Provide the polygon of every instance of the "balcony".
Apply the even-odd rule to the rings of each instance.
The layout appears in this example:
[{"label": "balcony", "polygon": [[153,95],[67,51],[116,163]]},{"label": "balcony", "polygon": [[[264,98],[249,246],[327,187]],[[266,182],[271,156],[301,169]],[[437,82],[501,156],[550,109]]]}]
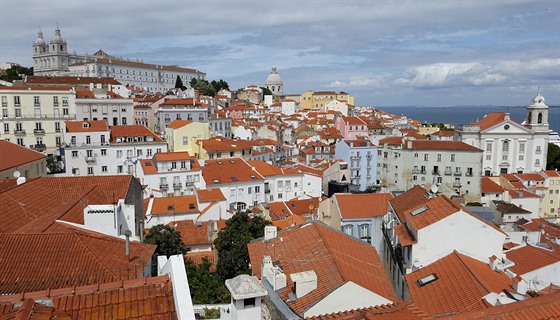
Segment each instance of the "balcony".
[{"label": "balcony", "polygon": [[461,186],[462,186],[460,182],[454,182],[453,185],[454,188],[461,188]]},{"label": "balcony", "polygon": [[422,170],[421,169],[420,174],[426,174],[426,170]]},{"label": "balcony", "polygon": [[34,129],[34,134],[39,135],[45,135],[45,130],[43,129]]},{"label": "balcony", "polygon": [[182,183],[180,182],[174,182],[173,184],[173,188],[176,189],[181,189],[182,187]]},{"label": "balcony", "polygon": [[185,186],[188,186],[186,187],[190,186],[194,186],[194,181],[186,181]]},{"label": "balcony", "polygon": [[445,170],[444,174],[447,175],[452,175],[452,171],[450,170]]},{"label": "balcony", "polygon": [[58,127],[56,130],[55,128],[55,133],[60,133],[61,131],[60,127],[59,129]]},{"label": "balcony", "polygon": [[470,177],[472,177],[473,176],[473,172],[466,172],[465,176]]},{"label": "balcony", "polygon": [[161,191],[162,190],[167,190],[168,188],[168,184],[166,183],[160,183],[159,187]]},{"label": "balcony", "polygon": [[95,162],[95,158],[92,156],[87,156],[86,158],[85,156],[85,161],[89,163],[94,162]]},{"label": "balcony", "polygon": [[462,172],[460,171],[455,171],[453,175],[456,176],[461,176],[462,174]]},{"label": "balcony", "polygon": [[19,136],[24,136],[26,133],[26,131],[22,129],[15,129],[14,131],[14,135]]},{"label": "balcony", "polygon": [[37,151],[41,152],[46,150],[46,145],[44,144],[36,144],[31,146],[33,147],[32,148],[36,150]]},{"label": "balcony", "polygon": [[418,169],[412,169],[412,174],[419,174],[420,172],[420,170]]},{"label": "balcony", "polygon": [[440,175],[440,171],[438,170],[433,170],[432,173],[434,175]]},{"label": "balcony", "polygon": [[264,191],[265,194],[269,194],[271,192],[270,188],[265,188]]}]

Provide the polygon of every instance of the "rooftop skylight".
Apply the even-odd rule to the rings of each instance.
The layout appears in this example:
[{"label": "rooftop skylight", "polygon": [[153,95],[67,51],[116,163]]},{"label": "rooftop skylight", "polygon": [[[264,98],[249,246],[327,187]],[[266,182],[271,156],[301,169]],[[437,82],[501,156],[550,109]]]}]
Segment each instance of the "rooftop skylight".
[{"label": "rooftop skylight", "polygon": [[438,278],[436,274],[434,273],[424,277],[417,280],[417,283],[422,287],[428,284],[437,280]]},{"label": "rooftop skylight", "polygon": [[411,214],[413,216],[415,216],[424,212],[429,209],[428,206],[423,206],[419,208],[412,211]]}]

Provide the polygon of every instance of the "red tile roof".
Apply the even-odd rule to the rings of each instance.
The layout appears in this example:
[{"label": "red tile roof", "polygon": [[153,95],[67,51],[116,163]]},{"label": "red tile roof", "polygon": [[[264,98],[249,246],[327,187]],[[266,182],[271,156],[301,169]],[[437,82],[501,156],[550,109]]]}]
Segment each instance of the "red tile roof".
[{"label": "red tile roof", "polygon": [[151,215],[168,215],[190,213],[199,213],[199,211],[196,196],[192,195],[188,195],[186,196],[167,197],[157,198],[151,198],[143,200],[148,201],[152,200]]},{"label": "red tile roof", "polygon": [[405,143],[406,148],[410,142],[412,147],[409,149],[416,150],[435,150],[458,151],[483,152],[480,149],[460,141],[442,140],[409,140],[411,141]]},{"label": "red tile roof", "polygon": [[240,158],[230,158],[232,159],[214,160],[205,160],[205,164],[202,168],[203,176],[207,186],[219,184],[224,184],[264,180],[264,178],[245,161]]},{"label": "red tile roof", "polygon": [[195,252],[187,252],[185,255],[185,260],[190,260],[194,262],[197,266],[199,266],[203,263],[204,259],[211,263],[212,267],[211,265],[210,271],[212,272],[215,271],[215,266],[217,262],[216,253],[215,251],[199,251]]},{"label": "red tile roof", "polygon": [[111,77],[85,77],[81,76],[77,77],[71,76],[27,76],[25,80],[25,84],[61,84],[65,85],[80,84],[84,85],[95,84],[103,84],[120,85],[121,83]]},{"label": "red tile roof", "polygon": [[289,276],[287,276],[287,287],[278,291],[280,297],[296,314],[301,314],[340,286],[351,281],[392,301],[398,301],[375,248],[329,227],[319,222],[313,222],[289,229],[280,231],[275,239],[265,242],[261,239],[252,241],[248,245],[253,274],[261,278],[261,270],[262,258],[266,255],[271,256],[272,261],[278,261],[281,268],[286,275],[294,273],[312,270],[317,274],[317,288],[305,296],[293,301],[288,301],[288,293],[293,290],[293,284]]},{"label": "red tile roof", "polygon": [[560,262],[560,253],[550,251],[546,249],[529,245],[518,247],[506,252],[507,258],[516,264],[508,269],[519,275],[521,275],[544,267],[554,263]]},{"label": "red tile roof", "polygon": [[481,120],[477,122],[473,122],[470,124],[478,124],[480,127],[481,131],[485,130],[498,124],[504,121],[505,121],[505,113],[501,112],[492,112],[486,116]]},{"label": "red tile roof", "polygon": [[382,305],[373,307],[351,310],[335,313],[305,318],[307,320],[328,320],[332,319],[343,320],[371,319],[374,320],[406,320],[423,319],[427,317],[427,315],[413,304],[406,301],[398,301],[393,304]]},{"label": "red tile roof", "polygon": [[[139,183],[130,176],[122,175],[120,176],[56,177],[31,179],[22,184],[0,193],[0,233],[10,233],[24,227],[28,224],[33,225],[31,230],[20,230],[20,232],[44,232],[56,219],[79,224],[84,224],[84,204],[113,204],[119,199],[124,199],[128,193],[131,183]],[[41,229],[37,229],[36,223],[43,224]]]},{"label": "red tile roof", "polygon": [[196,162],[195,158],[190,156],[188,152],[161,152],[159,153],[154,154],[155,160],[159,162],[170,161],[193,160],[193,165],[195,161]]},{"label": "red tile roof", "polygon": [[[429,199],[417,206],[405,211],[406,221],[414,230],[419,230],[456,213],[461,210],[461,205],[444,195],[441,195],[434,198]],[[416,210],[425,206],[426,210],[418,214],[413,215],[412,213]]]},{"label": "red tile roof", "polygon": [[532,320],[555,319],[560,319],[560,292],[551,294],[503,305],[497,306],[491,308],[467,312],[452,316],[445,319],[462,320]]},{"label": "red tile roof", "polygon": [[265,177],[273,176],[278,175],[301,175],[301,173],[295,170],[291,169],[285,169],[265,162],[260,160],[251,160],[246,162],[255,168],[258,173]]},{"label": "red tile roof", "polygon": [[179,231],[181,235],[183,242],[186,246],[199,245],[211,245],[211,240],[209,236],[208,223],[207,221],[196,223],[192,220],[183,220],[170,223],[169,225]]},{"label": "red tile roof", "polygon": [[335,194],[334,196],[338,205],[342,219],[358,219],[371,218],[385,215],[388,210],[388,203],[394,197],[389,193],[368,193],[363,194]]},{"label": "red tile roof", "polygon": [[23,165],[44,159],[46,156],[45,154],[32,150],[26,148],[5,140],[0,140],[0,172],[6,170],[18,167],[18,166]]},{"label": "red tile roof", "polygon": [[93,132],[110,131],[106,120],[89,120],[87,121],[65,121],[66,128],[66,132],[70,133],[79,132]]},{"label": "red tile roof", "polygon": [[[446,314],[487,308],[482,297],[491,292],[500,293],[505,289],[515,291],[511,287],[511,281],[505,273],[492,270],[487,264],[455,251],[433,263],[405,276],[412,300],[417,307],[434,317]],[[419,285],[418,280],[434,273],[438,279],[423,286]]]},{"label": "red tile roof", "polygon": [[167,128],[176,129],[183,127],[189,124],[193,123],[193,121],[191,120],[183,120],[177,119],[173,121],[168,125],[167,124]]},{"label": "red tile roof", "polygon": [[143,125],[122,125],[116,126],[111,127],[111,142],[113,143],[117,142],[117,138],[138,137],[152,137],[154,142],[165,142],[162,139],[149,129]]},{"label": "red tile roof", "polygon": [[498,184],[488,177],[482,177],[481,180],[481,192],[484,193],[503,193],[505,190]]},{"label": "red tile roof", "polygon": [[225,138],[227,137],[218,136],[205,140],[198,140],[197,143],[201,145],[203,149],[208,152],[227,151],[233,151],[251,149],[253,145],[253,142],[244,140]]},{"label": "red tile roof", "polygon": [[394,226],[394,229],[396,236],[399,241],[400,245],[404,247],[407,246],[418,243],[417,242],[417,241],[410,232],[405,223]]},{"label": "red tile roof", "polygon": [[[5,314],[0,319],[23,319],[25,318],[11,318],[18,312],[26,311],[33,316],[26,319],[129,319],[133,320],[150,319],[172,320],[177,318],[174,301],[172,284],[167,275],[156,277],[143,278],[106,283],[97,283],[89,286],[71,287],[6,296],[0,296],[0,306],[14,306],[22,301],[22,305],[14,309],[11,314]],[[41,304],[45,301],[52,301],[52,307]]]},{"label": "red tile roof", "polygon": [[522,198],[541,198],[541,197],[537,195],[526,190],[517,189],[515,190],[509,190],[508,192],[511,197],[515,199]]},{"label": "red tile roof", "polygon": [[201,203],[205,202],[220,201],[225,201],[226,199],[221,190],[221,189],[217,188],[215,189],[205,189],[197,190],[197,193],[198,199]]},{"label": "red tile roof", "polygon": [[34,291],[92,284],[141,277],[155,250],[155,246],[136,242],[131,242],[130,248],[131,252],[130,261],[125,252],[125,240],[60,224],[67,232],[35,234],[0,234],[0,284],[0,294],[12,294],[27,291]]},{"label": "red tile roof", "polygon": [[389,137],[379,140],[379,145],[385,145],[383,144],[394,145],[401,145],[401,144],[403,141],[402,137]]},{"label": "red tile roof", "polygon": [[428,195],[427,191],[419,185],[417,185],[400,195],[396,197],[389,201],[389,202],[402,224],[406,221],[405,211],[413,208],[423,203],[428,199],[427,195]]}]

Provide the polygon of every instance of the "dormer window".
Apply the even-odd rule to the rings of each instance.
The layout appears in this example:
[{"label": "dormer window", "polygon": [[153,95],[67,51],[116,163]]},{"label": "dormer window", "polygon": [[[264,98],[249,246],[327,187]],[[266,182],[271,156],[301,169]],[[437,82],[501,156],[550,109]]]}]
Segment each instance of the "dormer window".
[{"label": "dormer window", "polygon": [[85,128],[89,128],[90,126],[91,125],[87,122],[83,122],[82,127]]}]

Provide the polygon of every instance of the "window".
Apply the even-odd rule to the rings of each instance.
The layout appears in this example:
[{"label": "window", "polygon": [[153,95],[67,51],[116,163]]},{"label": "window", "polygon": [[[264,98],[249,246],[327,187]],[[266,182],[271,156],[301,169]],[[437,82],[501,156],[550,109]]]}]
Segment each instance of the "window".
[{"label": "window", "polygon": [[59,104],[58,96],[53,96],[53,106],[58,106]]},{"label": "window", "polygon": [[255,307],[256,304],[254,296],[253,298],[247,298],[243,300],[244,302],[244,308]]},{"label": "window", "polygon": [[91,136],[86,136],[86,144],[91,144]]},{"label": "window", "polygon": [[536,159],[535,161],[535,165],[536,167],[540,166],[540,159]]},{"label": "window", "polygon": [[184,136],[183,139],[183,145],[188,145],[188,136]]},{"label": "window", "polygon": [[541,146],[537,146],[536,149],[536,154],[541,154],[542,150],[541,152]]},{"label": "window", "polygon": [[23,138],[17,138],[17,144],[21,146],[24,146],[24,143]]},{"label": "window", "polygon": [[21,110],[20,108],[15,108],[17,109],[13,109],[15,110],[15,114],[16,118],[21,118],[22,115]]},{"label": "window", "polygon": [[9,133],[9,123],[4,123],[4,133],[7,133],[5,134]]},{"label": "window", "polygon": [[279,188],[283,188],[283,181],[278,181],[277,184],[278,189]]},{"label": "window", "polygon": [[424,161],[428,161],[429,159],[429,155],[428,154],[424,154]]},{"label": "window", "polygon": [[524,142],[520,142],[519,145],[519,151],[520,153],[524,153],[525,151],[525,144]]},{"label": "window", "polygon": [[152,156],[152,149],[148,149],[146,150],[147,152],[147,156]]},{"label": "window", "polygon": [[364,224],[360,225],[358,230],[359,232],[359,237],[361,240],[365,240],[368,242],[372,241],[371,240],[371,238],[369,234],[369,227],[367,224]]},{"label": "window", "polygon": [[93,157],[93,150],[86,150],[86,156],[89,157]]},{"label": "window", "polygon": [[451,154],[450,157],[451,162],[455,162],[455,154]]},{"label": "window", "polygon": [[504,142],[503,140],[502,148],[502,152],[509,152],[509,142],[510,141],[506,140]]},{"label": "window", "polygon": [[117,158],[122,158],[123,156],[123,151],[121,150],[117,150]]},{"label": "window", "polygon": [[107,150],[105,149],[101,149],[100,152],[101,152],[101,156],[106,156],[107,154],[106,155]]},{"label": "window", "polygon": [[88,171],[88,175],[93,175],[94,174],[93,167],[88,167],[87,170]]},{"label": "window", "polygon": [[437,154],[437,160],[438,162],[442,161],[441,158],[441,154]]},{"label": "window", "polygon": [[491,152],[492,150],[492,143],[487,143],[486,146],[486,151]]},{"label": "window", "polygon": [[260,193],[260,186],[255,186],[255,193]]},{"label": "window", "polygon": [[107,166],[102,166],[102,171],[103,173],[107,173],[108,169],[107,171]]},{"label": "window", "polygon": [[78,151],[72,151],[72,158],[77,158],[78,156]]},{"label": "window", "polygon": [[353,229],[352,225],[344,225],[343,228],[343,232],[348,235],[353,236]]},{"label": "window", "polygon": [[8,109],[2,109],[2,116],[3,118],[7,118],[9,116],[8,111]]},{"label": "window", "polygon": [[14,103],[17,107],[18,106],[20,105],[20,97],[18,96],[14,96]]}]

